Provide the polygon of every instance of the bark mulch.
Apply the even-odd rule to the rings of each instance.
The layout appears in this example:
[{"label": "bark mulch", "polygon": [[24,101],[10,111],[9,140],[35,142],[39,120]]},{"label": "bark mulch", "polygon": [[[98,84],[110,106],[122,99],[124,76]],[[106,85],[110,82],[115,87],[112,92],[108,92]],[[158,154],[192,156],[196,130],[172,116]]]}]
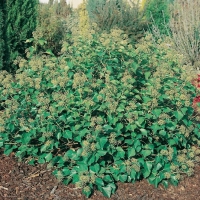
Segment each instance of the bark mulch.
[{"label": "bark mulch", "polygon": [[[59,182],[57,180],[52,174],[52,170],[47,170],[46,164],[41,165],[31,166],[23,162],[18,163],[14,155],[6,156],[0,151],[0,200],[83,200],[88,199],[82,194],[80,189],[76,189],[73,185],[66,186]],[[200,166],[198,165],[195,170],[195,175],[191,177],[185,178],[177,187],[171,186],[167,189],[165,189],[161,186],[155,188],[151,185],[145,180],[143,180],[134,184],[128,183],[118,183],[118,188],[116,193],[109,199],[114,200],[174,200],[172,199],[181,200],[200,200]],[[106,200],[106,198],[99,192],[96,190],[90,200]]]}]

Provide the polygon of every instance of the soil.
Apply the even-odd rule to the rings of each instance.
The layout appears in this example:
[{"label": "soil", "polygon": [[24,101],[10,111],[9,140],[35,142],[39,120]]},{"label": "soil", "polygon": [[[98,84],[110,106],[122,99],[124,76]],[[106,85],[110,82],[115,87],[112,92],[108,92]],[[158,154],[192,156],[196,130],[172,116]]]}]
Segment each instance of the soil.
[{"label": "soil", "polygon": [[[88,199],[82,194],[80,189],[76,189],[74,185],[71,184],[67,186],[58,181],[52,174],[52,170],[47,170],[46,164],[33,166],[28,165],[25,161],[19,163],[15,157],[14,152],[9,156],[4,156],[1,150],[0,155],[0,200],[83,200]],[[200,165],[197,165],[195,169],[195,173],[193,177],[188,177],[181,181],[177,187],[171,185],[168,189],[164,189],[162,185],[157,188],[155,188],[145,180],[139,181],[134,184],[130,183],[117,183],[118,188],[116,193],[109,199],[114,200],[174,200],[172,199],[181,200],[200,200]],[[99,191],[95,191],[93,195],[89,200],[104,200],[108,199],[103,196]]]}]

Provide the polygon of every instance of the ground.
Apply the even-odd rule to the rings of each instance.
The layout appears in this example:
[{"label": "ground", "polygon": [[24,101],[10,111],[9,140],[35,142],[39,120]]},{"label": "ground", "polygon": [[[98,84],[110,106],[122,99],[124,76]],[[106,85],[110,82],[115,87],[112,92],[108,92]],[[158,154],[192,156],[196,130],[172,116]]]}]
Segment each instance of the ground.
[{"label": "ground", "polygon": [[[25,161],[19,163],[15,157],[13,152],[10,156],[6,156],[0,151],[0,200],[82,200],[87,199],[81,192],[80,190],[75,188],[74,185],[66,186],[59,182],[57,180],[52,174],[52,170],[47,170],[46,164],[34,166],[27,165]],[[114,200],[170,200],[174,199],[179,200],[200,200],[200,165],[197,165],[195,169],[195,175],[191,177],[188,177],[181,181],[178,187],[172,186],[165,190],[162,186],[155,188],[151,185],[145,180],[143,180],[134,184],[130,183],[118,183],[118,189],[116,193],[109,199]],[[90,200],[106,200],[106,198],[99,192],[96,190]]]}]

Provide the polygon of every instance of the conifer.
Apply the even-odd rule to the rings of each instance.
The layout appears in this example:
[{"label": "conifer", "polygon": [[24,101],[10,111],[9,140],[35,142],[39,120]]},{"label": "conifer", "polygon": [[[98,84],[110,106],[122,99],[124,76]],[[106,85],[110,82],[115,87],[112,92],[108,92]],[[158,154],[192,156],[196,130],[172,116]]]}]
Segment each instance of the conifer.
[{"label": "conifer", "polygon": [[39,0],[7,0],[6,3],[4,23],[5,25],[5,31],[4,36],[5,40],[4,59],[4,67],[7,71],[11,71],[16,70],[16,66],[12,63],[18,56],[23,57],[25,56],[25,51],[29,44],[24,43],[27,39],[32,37],[32,33],[35,29],[37,24],[37,6],[39,2]]}]

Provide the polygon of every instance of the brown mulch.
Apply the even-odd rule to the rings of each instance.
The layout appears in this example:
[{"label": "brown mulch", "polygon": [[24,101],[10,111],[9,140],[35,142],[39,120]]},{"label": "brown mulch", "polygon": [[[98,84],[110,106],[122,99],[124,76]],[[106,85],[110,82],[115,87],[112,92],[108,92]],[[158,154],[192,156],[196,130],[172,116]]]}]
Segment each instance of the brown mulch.
[{"label": "brown mulch", "polygon": [[[57,179],[51,174],[52,170],[47,170],[46,164],[41,165],[31,166],[23,162],[18,163],[14,155],[6,156],[0,151],[0,200],[83,200],[87,199],[81,192],[81,190],[77,189],[72,185],[67,186],[57,181]],[[116,193],[109,199],[113,200],[174,200],[172,199],[181,200],[200,200],[200,166],[198,165],[195,169],[195,175],[187,178],[180,182],[179,187],[170,186],[167,190],[160,186],[156,189],[145,180],[143,180],[134,184],[130,183],[118,183],[118,189]],[[95,191],[93,195],[90,199],[93,200],[105,200],[109,198],[104,197],[99,191]]]}]

